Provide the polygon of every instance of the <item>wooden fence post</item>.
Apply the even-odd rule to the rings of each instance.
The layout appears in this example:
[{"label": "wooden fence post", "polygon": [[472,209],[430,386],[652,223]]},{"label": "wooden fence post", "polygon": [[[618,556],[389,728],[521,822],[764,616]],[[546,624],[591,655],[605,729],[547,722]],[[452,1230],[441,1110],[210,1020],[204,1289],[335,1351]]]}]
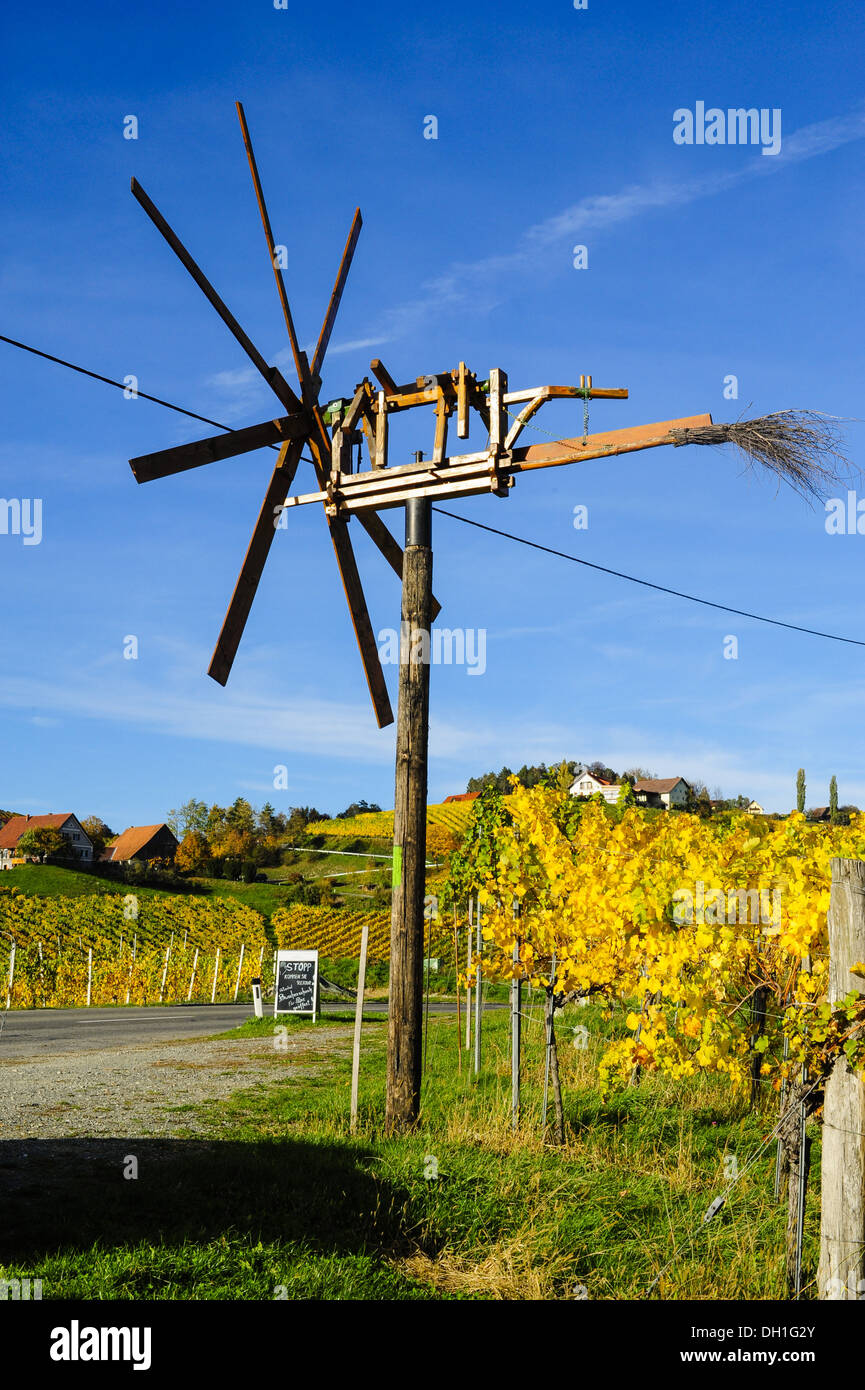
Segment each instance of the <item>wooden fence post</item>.
[{"label": "wooden fence post", "polygon": [[[837,1059],[825,1084],[822,1159],[821,1247],[817,1282],[820,1299],[857,1300],[865,1290],[865,1083],[843,1055]],[[829,950],[829,1002],[833,1004],[843,999],[852,989],[865,989],[863,976],[851,973],[851,967],[865,960],[865,861],[833,858],[831,896],[828,918]]]}]

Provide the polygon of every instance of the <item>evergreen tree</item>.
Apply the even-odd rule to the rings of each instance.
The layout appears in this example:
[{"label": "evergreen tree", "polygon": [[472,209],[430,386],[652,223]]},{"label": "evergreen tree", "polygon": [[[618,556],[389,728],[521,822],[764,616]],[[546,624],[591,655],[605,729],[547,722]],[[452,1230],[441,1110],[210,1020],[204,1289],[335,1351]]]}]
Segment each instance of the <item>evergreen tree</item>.
[{"label": "evergreen tree", "polygon": [[829,794],[829,800],[830,820],[833,825],[838,823],[838,796],[837,781],[834,774],[830,779]]},{"label": "evergreen tree", "polygon": [[803,768],[800,768],[797,773],[796,785],[797,809],[800,813],[804,814],[806,797],[806,791],[805,772]]}]

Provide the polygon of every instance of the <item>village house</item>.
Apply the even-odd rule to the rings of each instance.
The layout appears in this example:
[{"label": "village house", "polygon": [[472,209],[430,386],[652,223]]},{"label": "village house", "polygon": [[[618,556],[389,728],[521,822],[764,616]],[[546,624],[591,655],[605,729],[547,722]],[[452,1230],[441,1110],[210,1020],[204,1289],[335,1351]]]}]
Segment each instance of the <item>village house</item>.
[{"label": "village house", "polygon": [[180,843],[166,823],[160,823],[155,825],[127,828],[112,844],[108,845],[100,857],[100,862],[120,863],[132,860],[149,861],[156,859],[173,860]]},{"label": "village house", "polygon": [[638,804],[650,807],[660,807],[664,809],[687,806],[691,786],[681,777],[659,779],[640,779],[634,785],[634,795]]},{"label": "village house", "polygon": [[589,772],[586,768],[582,767],[577,770],[575,778],[570,788],[570,794],[575,797],[588,797],[600,793],[609,804],[615,804],[621,789],[620,784],[614,784]]},{"label": "village house", "polygon": [[26,862],[25,856],[18,852],[18,843],[25,831],[43,828],[57,830],[67,841],[69,852],[68,857],[82,863],[91,864],[93,859],[93,844],[72,812],[32,816],[13,816],[0,830],[0,869],[10,869],[16,865]]}]

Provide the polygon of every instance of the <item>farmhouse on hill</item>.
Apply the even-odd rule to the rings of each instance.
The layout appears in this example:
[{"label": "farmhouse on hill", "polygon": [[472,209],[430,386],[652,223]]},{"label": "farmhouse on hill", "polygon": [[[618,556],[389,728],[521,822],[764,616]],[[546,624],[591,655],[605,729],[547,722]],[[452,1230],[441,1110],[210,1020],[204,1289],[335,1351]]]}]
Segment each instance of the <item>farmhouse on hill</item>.
[{"label": "farmhouse on hill", "polygon": [[108,845],[101,856],[100,862],[120,863],[135,859],[143,861],[158,859],[173,860],[179,844],[177,839],[166,823],[161,823],[154,825],[127,828],[112,844]]},{"label": "farmhouse on hill", "polygon": [[10,869],[16,864],[24,863],[26,857],[18,852],[19,839],[28,831],[43,828],[57,830],[67,841],[69,848],[69,858],[90,864],[93,858],[93,845],[73,813],[57,813],[37,816],[23,815],[13,816],[0,830],[0,869]]},{"label": "farmhouse on hill", "polygon": [[683,807],[687,805],[691,786],[681,776],[672,778],[652,779],[643,778],[634,783],[634,793],[637,803],[641,805],[659,807],[666,809],[673,807]]},{"label": "farmhouse on hill", "polygon": [[447,804],[472,801],[476,799],[480,794],[476,792],[466,792],[459,794],[452,794],[444,798],[443,804]]},{"label": "farmhouse on hill", "polygon": [[621,789],[619,784],[614,784],[589,772],[585,767],[577,768],[575,778],[570,788],[570,794],[575,797],[587,797],[600,793],[608,803],[615,804]]}]

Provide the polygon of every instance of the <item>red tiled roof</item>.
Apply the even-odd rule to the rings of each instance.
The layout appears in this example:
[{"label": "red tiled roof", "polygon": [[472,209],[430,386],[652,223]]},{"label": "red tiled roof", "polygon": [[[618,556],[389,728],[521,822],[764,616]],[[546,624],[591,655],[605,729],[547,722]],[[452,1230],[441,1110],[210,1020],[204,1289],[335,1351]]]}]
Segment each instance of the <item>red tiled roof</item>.
[{"label": "red tiled roof", "polygon": [[680,777],[672,777],[674,778],[656,779],[641,779],[634,784],[634,792],[641,791],[651,793],[664,793],[670,791],[680,782],[685,780]]},{"label": "red tiled roof", "polygon": [[470,801],[475,799],[479,796],[478,792],[468,792],[461,794],[453,794],[446,797],[442,804],[446,804],[455,802]]},{"label": "red tiled roof", "polygon": [[161,829],[169,829],[164,822],[153,825],[127,828],[106,850],[103,858],[116,862],[134,857],[139,852],[149,843]]},{"label": "red tiled roof", "polygon": [[58,830],[72,818],[73,812],[32,816],[16,816],[11,819],[0,830],[0,849],[15,849],[21,836],[28,830],[39,828],[53,828]]}]

